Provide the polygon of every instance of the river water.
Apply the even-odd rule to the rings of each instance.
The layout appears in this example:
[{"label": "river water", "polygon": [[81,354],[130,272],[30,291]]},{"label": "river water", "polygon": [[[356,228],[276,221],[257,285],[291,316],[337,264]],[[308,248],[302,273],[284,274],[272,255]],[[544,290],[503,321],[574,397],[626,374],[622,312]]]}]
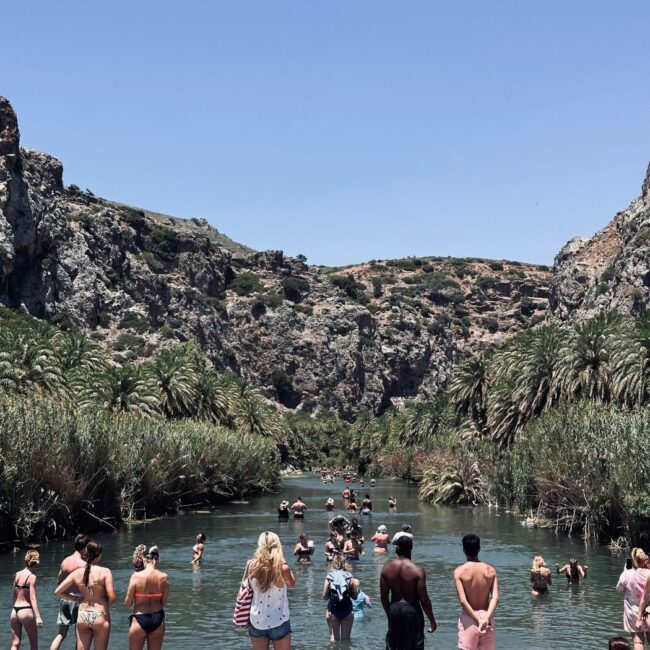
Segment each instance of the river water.
[{"label": "river water", "polygon": [[[417,488],[398,481],[380,480],[374,488],[357,489],[371,494],[376,512],[370,517],[359,517],[367,539],[381,522],[387,525],[391,534],[403,523],[411,523],[415,532],[414,560],[425,567],[439,631],[427,637],[427,648],[456,648],[456,622],[459,609],[451,576],[454,567],[463,560],[460,537],[469,531],[482,537],[482,558],[497,568],[502,598],[496,615],[497,647],[503,650],[527,648],[585,650],[607,648],[607,638],[622,633],[622,599],[614,589],[625,559],[600,548],[588,547],[580,540],[555,535],[552,531],[522,528],[517,518],[501,511],[430,506],[417,502]],[[213,512],[197,513],[130,526],[114,534],[97,536],[104,545],[104,565],[113,569],[118,597],[112,616],[111,650],[127,649],[127,614],[122,604],[131,569],[132,550],[139,543],[160,545],[162,569],[170,574],[171,594],[167,609],[167,632],[165,647],[171,650],[194,650],[198,648],[238,649],[251,647],[245,633],[231,624],[232,608],[245,563],[254,551],[258,534],[266,529],[279,532],[288,558],[300,532],[306,531],[318,547],[312,564],[295,567],[297,586],[289,593],[294,648],[308,650],[328,649],[325,604],[321,597],[326,565],[322,551],[331,515],[324,510],[325,499],[332,495],[340,508],[343,482],[327,485],[312,475],[284,481],[281,493],[252,499],[250,503],[228,504]],[[374,554],[368,542],[366,555],[354,570],[374,605],[363,621],[355,623],[352,635],[354,649],[383,650],[386,624],[379,597],[378,576],[387,557]],[[41,548],[41,565],[38,570],[38,594],[45,625],[40,634],[40,647],[47,647],[56,631],[57,602],[53,595],[59,562],[72,550],[70,541],[52,543]],[[528,569],[534,554],[542,554],[551,568],[554,562],[564,563],[572,555],[589,565],[589,577],[578,589],[567,587],[565,578],[557,576],[547,597],[534,600],[530,594]],[[5,614],[5,645],[9,646],[9,619],[11,586],[14,571],[22,567],[23,553],[0,555],[0,605]],[[300,495],[310,508],[304,521],[277,522],[276,507],[283,497],[291,502]],[[189,564],[194,537],[200,530],[207,533],[205,563],[196,571]],[[398,497],[397,512],[388,512],[387,499],[390,493]],[[73,649],[71,635],[62,647]],[[25,636],[22,647],[29,647]]]}]

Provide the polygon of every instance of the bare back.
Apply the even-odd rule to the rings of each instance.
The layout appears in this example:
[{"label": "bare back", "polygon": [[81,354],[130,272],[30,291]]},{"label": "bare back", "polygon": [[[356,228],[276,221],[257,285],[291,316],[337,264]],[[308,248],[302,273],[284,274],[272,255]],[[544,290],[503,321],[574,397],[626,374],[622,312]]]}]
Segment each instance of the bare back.
[{"label": "bare back", "polygon": [[131,577],[126,596],[126,602],[127,606],[134,606],[134,613],[151,613],[156,612],[164,608],[169,592],[169,584],[168,575],[156,569],[151,568],[147,568],[140,572],[134,573]]},{"label": "bare back", "polygon": [[112,575],[109,569],[93,565],[90,572],[88,586],[84,585],[83,578],[85,569],[79,568],[69,576],[81,595],[80,609],[99,607],[103,607],[108,609],[110,602],[114,599]]},{"label": "bare back", "polygon": [[58,579],[58,585],[77,569],[85,567],[86,563],[77,551],[63,560],[61,564]]},{"label": "bare back", "polygon": [[406,601],[414,605],[424,601],[427,597],[426,592],[426,576],[424,570],[406,558],[400,558],[392,560],[385,565],[382,571],[380,581],[382,592],[386,589],[390,592],[390,602],[393,603],[402,600]]},{"label": "bare back", "polygon": [[475,610],[487,610],[490,603],[491,595],[494,590],[496,575],[495,569],[491,566],[483,562],[477,561],[469,561],[455,569],[454,576],[456,582],[457,588],[462,587],[466,599],[469,605]]}]

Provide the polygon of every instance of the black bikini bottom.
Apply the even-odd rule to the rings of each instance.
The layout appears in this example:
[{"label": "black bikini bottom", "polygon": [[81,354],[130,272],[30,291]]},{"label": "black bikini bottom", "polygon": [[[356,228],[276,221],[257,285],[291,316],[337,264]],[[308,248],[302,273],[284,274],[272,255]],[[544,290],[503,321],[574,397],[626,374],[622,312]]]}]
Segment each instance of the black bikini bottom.
[{"label": "black bikini bottom", "polygon": [[134,614],[129,617],[129,620],[135,619],[140,626],[147,634],[151,634],[161,626],[164,621],[164,610],[159,610],[159,611],[151,613]]},{"label": "black bikini bottom", "polygon": [[14,606],[13,608],[16,613],[17,613],[21,610],[28,609],[32,609],[34,608],[30,605],[26,605],[28,606]]}]

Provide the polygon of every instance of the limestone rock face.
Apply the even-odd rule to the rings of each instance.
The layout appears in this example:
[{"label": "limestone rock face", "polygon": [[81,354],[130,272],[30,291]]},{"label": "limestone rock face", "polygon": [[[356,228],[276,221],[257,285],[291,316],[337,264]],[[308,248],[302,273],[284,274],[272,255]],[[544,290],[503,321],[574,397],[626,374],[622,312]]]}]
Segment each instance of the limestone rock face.
[{"label": "limestone rock face", "polygon": [[502,342],[515,333],[545,318],[548,305],[550,273],[546,267],[476,259],[432,258],[378,261],[338,269],[310,266],[302,259],[287,258],[281,251],[256,252],[229,239],[202,219],[181,219],[142,210],[97,197],[72,185],[64,187],[62,163],[45,154],[20,148],[17,119],[7,100],[0,99],[0,303],[15,308],[24,308],[37,318],[67,318],[102,344],[115,360],[144,360],[162,348],[191,338],[197,341],[217,369],[230,369],[247,377],[287,408],[315,412],[330,409],[350,420],[363,409],[379,413],[395,403],[432,396],[446,386],[455,363],[464,355]]},{"label": "limestone rock face", "polygon": [[573,239],[564,246],[555,259],[550,305],[553,316],[560,320],[584,319],[607,310],[614,310],[637,316],[650,306],[650,165],[640,195],[626,210],[617,214],[609,224],[591,238]]}]

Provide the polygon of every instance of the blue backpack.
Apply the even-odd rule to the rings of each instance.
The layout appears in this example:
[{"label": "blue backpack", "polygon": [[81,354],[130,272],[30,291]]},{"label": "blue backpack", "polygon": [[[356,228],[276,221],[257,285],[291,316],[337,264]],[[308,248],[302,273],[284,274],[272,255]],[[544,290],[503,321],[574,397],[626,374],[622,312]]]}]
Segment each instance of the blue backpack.
[{"label": "blue backpack", "polygon": [[327,574],[326,578],[330,585],[328,609],[333,610],[337,610],[346,608],[351,606],[352,597],[350,591],[350,586],[349,582],[353,575],[348,572],[341,570],[335,570]]}]

